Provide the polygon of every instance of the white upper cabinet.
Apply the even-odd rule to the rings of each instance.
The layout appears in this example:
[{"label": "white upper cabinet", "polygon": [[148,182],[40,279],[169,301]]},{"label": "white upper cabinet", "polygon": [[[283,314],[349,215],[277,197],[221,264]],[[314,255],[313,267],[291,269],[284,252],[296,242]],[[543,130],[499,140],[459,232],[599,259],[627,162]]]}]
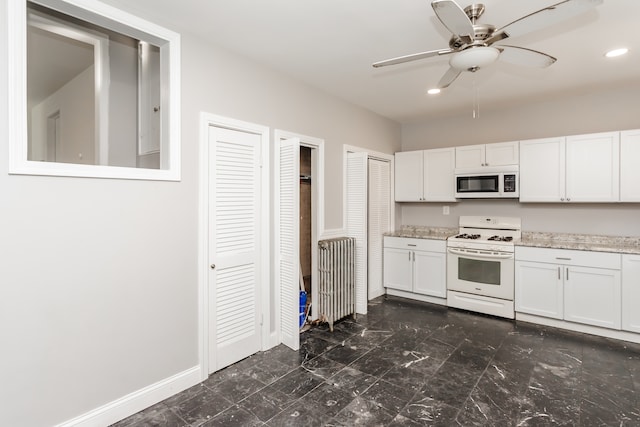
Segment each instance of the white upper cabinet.
[{"label": "white upper cabinet", "polygon": [[399,152],[395,153],[395,202],[410,202],[423,200],[423,182],[424,178],[423,155],[423,151],[417,151]]},{"label": "white upper cabinet", "polygon": [[565,137],[520,141],[520,202],[560,202],[565,200]]},{"label": "white upper cabinet", "polygon": [[519,157],[518,142],[507,142],[501,143],[476,145],[456,147],[456,158],[455,165],[456,169],[475,169],[488,166],[490,167],[510,165],[517,165]]},{"label": "white upper cabinet", "polygon": [[485,166],[489,166],[491,167],[496,166],[517,165],[519,162],[519,143],[517,142],[510,142],[487,144],[485,150]]},{"label": "white upper cabinet", "polygon": [[619,171],[620,157],[619,146],[620,132],[603,133],[566,137],[566,200],[572,202],[616,202],[620,200],[619,189],[620,169]]},{"label": "white upper cabinet", "polygon": [[455,157],[455,148],[425,150],[424,153],[424,164],[425,165],[423,186],[424,190],[424,201],[443,202],[455,202],[455,181],[454,177]]},{"label": "white upper cabinet", "polygon": [[619,202],[620,145],[619,132],[604,133],[523,141],[520,144],[520,202]]},{"label": "white upper cabinet", "polygon": [[484,166],[485,160],[485,144],[481,145],[475,145],[456,147],[455,149],[456,153],[455,168],[478,168]]},{"label": "white upper cabinet", "polygon": [[620,147],[620,201],[625,202],[640,202],[640,134],[640,130],[630,130],[621,132]]},{"label": "white upper cabinet", "polygon": [[418,202],[422,201],[443,202],[455,202],[454,176],[455,148],[450,148],[402,152],[395,153],[395,202]]}]

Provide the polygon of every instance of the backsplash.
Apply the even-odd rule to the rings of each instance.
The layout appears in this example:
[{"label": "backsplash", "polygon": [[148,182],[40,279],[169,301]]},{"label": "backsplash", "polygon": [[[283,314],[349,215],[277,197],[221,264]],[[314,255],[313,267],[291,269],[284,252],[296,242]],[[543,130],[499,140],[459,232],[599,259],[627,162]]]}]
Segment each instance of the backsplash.
[{"label": "backsplash", "polygon": [[[402,203],[401,214],[397,219],[398,223],[432,227],[457,227],[460,215],[482,216],[504,216],[521,218],[523,232],[541,232],[640,237],[640,204],[636,203],[585,204],[561,203],[520,203],[514,200],[467,200],[455,203]],[[450,206],[450,215],[443,215],[442,205]]]}]

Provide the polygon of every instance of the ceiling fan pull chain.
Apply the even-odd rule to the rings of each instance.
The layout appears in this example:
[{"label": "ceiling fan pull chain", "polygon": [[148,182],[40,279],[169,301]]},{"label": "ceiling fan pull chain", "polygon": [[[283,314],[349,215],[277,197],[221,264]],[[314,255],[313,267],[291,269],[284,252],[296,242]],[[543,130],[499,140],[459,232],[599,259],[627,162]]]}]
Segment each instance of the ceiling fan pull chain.
[{"label": "ceiling fan pull chain", "polygon": [[473,119],[479,118],[480,116],[479,90],[477,83],[477,80],[474,73],[473,82],[473,114],[472,112]]}]

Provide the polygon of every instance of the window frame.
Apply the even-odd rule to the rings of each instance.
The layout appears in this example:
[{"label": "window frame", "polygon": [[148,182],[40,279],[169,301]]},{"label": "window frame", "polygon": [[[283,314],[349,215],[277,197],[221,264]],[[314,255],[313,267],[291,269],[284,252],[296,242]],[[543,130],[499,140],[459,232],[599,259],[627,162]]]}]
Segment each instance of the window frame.
[{"label": "window frame", "polygon": [[162,103],[160,169],[153,169],[100,165],[92,165],[35,161],[28,160],[27,103],[27,53],[26,49],[27,25],[27,0],[8,0],[7,40],[8,68],[7,90],[8,98],[9,174],[126,179],[173,181],[181,181],[180,138],[180,35],[172,31],[118,9],[95,0],[30,0],[34,3],[90,22],[137,39],[146,41],[160,47],[162,84],[161,91],[164,95]]}]

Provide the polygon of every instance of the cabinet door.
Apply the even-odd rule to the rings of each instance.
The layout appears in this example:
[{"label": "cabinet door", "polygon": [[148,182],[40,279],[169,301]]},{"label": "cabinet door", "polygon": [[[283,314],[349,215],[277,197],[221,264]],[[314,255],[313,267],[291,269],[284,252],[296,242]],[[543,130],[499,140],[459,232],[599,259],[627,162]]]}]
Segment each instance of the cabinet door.
[{"label": "cabinet door", "polygon": [[620,151],[620,201],[625,202],[640,202],[640,174],[640,130],[633,130],[621,132]]},{"label": "cabinet door", "polygon": [[520,141],[520,202],[563,202],[565,198],[565,137]]},{"label": "cabinet door", "polygon": [[506,142],[502,143],[487,144],[485,148],[485,166],[494,166],[517,165],[519,162],[519,142]]},{"label": "cabinet door", "polygon": [[563,283],[562,274],[563,266],[552,264],[522,261],[515,261],[515,311],[524,313],[558,319],[563,319]]},{"label": "cabinet door", "polygon": [[415,256],[413,268],[414,278],[413,291],[416,293],[444,298],[446,297],[446,253],[432,252],[414,251]]},{"label": "cabinet door", "polygon": [[477,168],[485,165],[485,144],[481,145],[475,145],[455,147],[455,168]]},{"label": "cabinet door", "polygon": [[413,252],[405,249],[385,248],[384,253],[383,273],[384,281],[384,286],[390,288],[406,291],[412,291],[412,266],[413,262],[412,255]]},{"label": "cabinet door", "polygon": [[638,306],[640,299],[640,255],[622,255],[622,329],[628,331],[640,333],[640,310]]},{"label": "cabinet door", "polygon": [[604,133],[567,137],[566,144],[566,195],[567,201],[576,202],[614,202],[619,201],[619,132]]},{"label": "cabinet door", "polygon": [[410,151],[408,152],[401,152],[395,153],[395,201],[400,202],[423,201],[423,151]]},{"label": "cabinet door", "polygon": [[449,202],[455,202],[455,180],[454,176],[455,158],[455,148],[446,148],[444,149],[424,150],[424,181],[423,185],[424,191],[424,200],[428,201]]},{"label": "cabinet door", "polygon": [[564,268],[564,304],[565,320],[597,326],[621,330],[621,282],[620,271],[614,270],[572,266]]}]

